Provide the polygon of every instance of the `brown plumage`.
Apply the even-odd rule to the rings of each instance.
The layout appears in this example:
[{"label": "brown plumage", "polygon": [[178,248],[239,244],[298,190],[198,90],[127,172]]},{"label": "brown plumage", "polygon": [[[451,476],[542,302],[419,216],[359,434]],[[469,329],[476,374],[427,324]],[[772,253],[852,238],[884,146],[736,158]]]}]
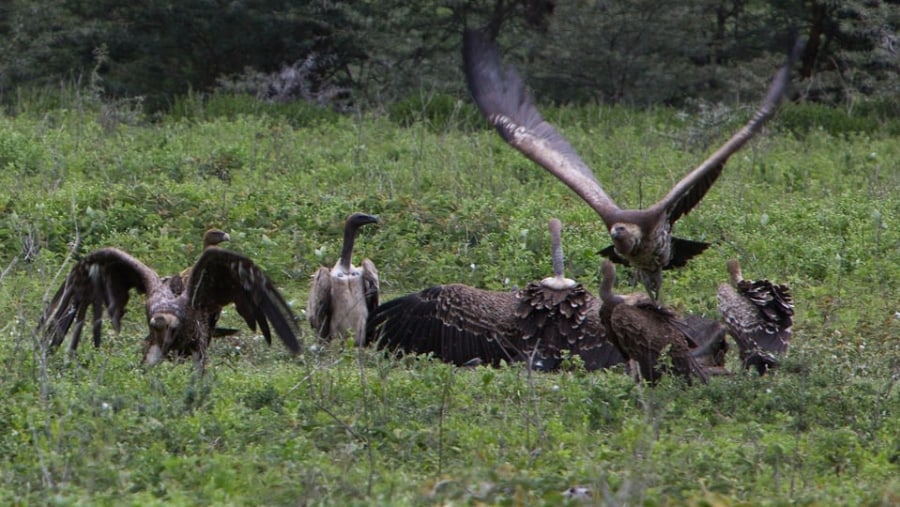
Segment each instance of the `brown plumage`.
[{"label": "brown plumage", "polygon": [[752,281],[743,279],[739,262],[733,259],[726,262],[730,277],[730,283],[721,283],[718,289],[718,306],[729,332],[738,344],[741,359],[746,367],[754,366],[760,374],[775,366],[778,362],[771,353],[786,353],[792,335],[793,309],[792,297],[787,286],[773,283],[766,279]]},{"label": "brown plumage", "polygon": [[392,351],[415,354],[431,353],[439,359],[458,365],[463,365],[475,360],[492,365],[522,359],[520,333],[513,316],[518,300],[514,292],[489,291],[460,284],[449,284],[432,287],[388,301],[380,305],[370,316],[368,321],[367,342]]},{"label": "brown plumage", "polygon": [[[230,235],[226,232],[217,228],[211,228],[204,233],[203,240],[203,248],[204,252],[208,247],[217,246],[224,242],[230,241]],[[193,266],[189,266],[180,273],[181,282],[183,286],[187,286],[187,285]],[[175,283],[179,283],[176,280]]]},{"label": "brown plumage", "polygon": [[172,286],[180,284],[180,276],[161,278],[155,271],[127,253],[114,248],[103,248],[90,253],[75,265],[43,313],[40,329],[53,348],[59,347],[74,323],[69,349],[74,352],[78,346],[87,311],[92,307],[93,345],[100,346],[103,311],[105,307],[115,330],[119,331],[132,289],[146,295],[145,316],[150,331],[146,341],[143,361],[152,367],[164,358],[192,357],[198,369],[205,365],[206,351],[218,316],[224,306],[233,303],[252,331],[260,328],[267,342],[271,343],[270,325],[292,353],[299,351],[299,331],[292,311],[271,281],[249,258],[234,252],[212,247],[205,250],[195,264],[187,285],[178,293]]},{"label": "brown plumage", "polygon": [[664,370],[659,363],[661,354],[666,353],[671,360],[673,372],[683,377],[690,383],[694,374],[705,384],[708,380],[708,376],[701,365],[692,354],[689,342],[683,331],[686,325],[670,309],[659,306],[648,298],[629,302],[623,297],[612,292],[615,281],[615,268],[612,262],[605,260],[602,265],[602,279],[600,293],[602,304],[600,313],[601,319],[609,331],[609,339],[622,353],[626,358],[634,360],[638,363],[642,377],[652,384],[658,381]]},{"label": "brown plumage", "polygon": [[313,278],[306,309],[309,323],[321,339],[329,340],[336,336],[342,338],[346,337],[348,332],[352,334],[357,345],[362,345],[365,340],[365,328],[368,315],[378,306],[379,290],[379,281],[377,269],[371,259],[365,258],[359,267],[353,266],[351,260],[354,244],[359,227],[368,224],[378,223],[377,217],[361,213],[353,213],[345,222],[342,252],[338,261],[331,269],[323,266],[319,268]]},{"label": "brown plumage", "polygon": [[523,81],[514,68],[502,66],[496,47],[481,31],[467,30],[464,35],[463,60],[469,89],[478,107],[507,143],[565,183],[599,214],[607,229],[614,245],[601,252],[615,261],[633,266],[650,294],[657,300],[662,280],[661,270],[683,266],[689,259],[703,251],[709,244],[675,238],[670,235],[676,221],[696,206],[719,176],[728,158],[756,134],[773,114],[789,83],[791,66],[803,46],[798,43],[782,69],[776,74],[762,103],[746,125],[705,161],[679,181],[660,201],[645,209],[624,209],[619,207],[602,188],[595,176],[562,135],[541,117],[526,89]]},{"label": "brown plumage", "polygon": [[502,361],[530,360],[535,367],[541,369],[557,369],[565,349],[582,357],[587,369],[607,368],[622,361],[619,353],[605,338],[605,332],[599,321],[599,301],[580,284],[564,277],[560,221],[553,219],[550,223],[553,263],[553,276],[531,283],[524,289],[511,292],[488,291],[458,284],[433,287],[381,304],[369,320],[369,339],[388,349],[416,353],[432,353],[443,360],[460,365],[476,359],[496,366]]},{"label": "brown plumage", "polygon": [[697,315],[687,315],[675,322],[680,331],[684,334],[691,350],[691,354],[709,375],[726,375],[730,373],[725,366],[729,347],[726,337],[726,329],[720,322]]}]

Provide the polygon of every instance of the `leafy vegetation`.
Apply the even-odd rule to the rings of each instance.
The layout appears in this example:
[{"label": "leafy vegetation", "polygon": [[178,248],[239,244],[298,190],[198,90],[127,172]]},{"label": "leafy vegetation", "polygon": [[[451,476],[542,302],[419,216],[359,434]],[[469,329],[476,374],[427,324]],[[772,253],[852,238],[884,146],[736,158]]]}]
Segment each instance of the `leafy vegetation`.
[{"label": "leafy vegetation", "polygon": [[[317,103],[330,102],[340,107],[383,108],[425,90],[464,98],[463,82],[457,78],[462,28],[487,26],[508,53],[503,60],[515,63],[530,78],[526,81],[548,100],[581,103],[596,101],[630,104],[684,104],[687,100],[730,101],[736,94],[753,96],[790,45],[785,39],[795,28],[809,43],[799,64],[803,95],[812,101],[853,108],[872,99],[898,103],[900,5],[890,0],[813,0],[786,2],[779,0],[683,0],[679,2],[624,0],[557,2],[546,0],[370,0],[358,2],[315,2],[188,0],[177,2],[123,2],[116,0],[10,0],[0,3],[0,104],[12,109],[22,88],[57,87],[61,81],[104,79],[105,97],[139,101],[147,111],[168,111],[182,94],[241,89],[268,99],[287,96]],[[291,94],[275,89],[290,81]]]},{"label": "leafy vegetation", "polygon": [[[504,144],[450,100],[410,101],[392,117],[291,114],[219,96],[213,108],[196,101],[152,124],[87,102],[66,102],[45,110],[23,102],[16,117],[0,116],[0,260],[2,390],[8,400],[0,406],[0,501],[5,504],[186,505],[201,503],[240,505],[351,504],[429,505],[444,502],[559,505],[568,487],[590,487],[593,503],[654,505],[813,504],[891,505],[900,502],[900,312],[897,283],[900,278],[900,142],[888,130],[833,128],[835,116],[818,108],[786,113],[734,158],[701,205],[678,223],[678,235],[715,244],[685,269],[667,274],[663,297],[680,310],[715,315],[715,286],[726,279],[725,259],[738,257],[748,277],[765,277],[792,285],[798,311],[793,347],[778,374],[761,378],[743,371],[691,389],[670,378],[654,389],[636,385],[620,371],[531,374],[520,367],[459,369],[422,358],[394,359],[341,344],[310,348],[296,358],[247,331],[213,343],[208,373],[198,379],[188,362],[145,370],[138,364],[145,325],[135,305],[117,335],[106,324],[101,348],[83,347],[75,357],[48,353],[34,332],[42,307],[79,255],[109,244],[129,251],[163,273],[178,272],[196,257],[204,229],[215,224],[232,232],[232,247],[259,261],[301,315],[311,273],[339,255],[341,221],[356,209],[380,215],[381,226],[363,229],[356,250],[378,263],[386,299],[434,284],[456,282],[503,290],[546,275],[550,270],[548,218],[562,219],[568,274],[594,288],[605,235],[593,212],[569,190]],[[693,114],[661,109],[642,111],[619,107],[548,108],[545,115],[565,133],[616,201],[633,206],[655,200],[742,121],[743,108]],[[239,318],[229,309],[222,324],[240,328]]]}]

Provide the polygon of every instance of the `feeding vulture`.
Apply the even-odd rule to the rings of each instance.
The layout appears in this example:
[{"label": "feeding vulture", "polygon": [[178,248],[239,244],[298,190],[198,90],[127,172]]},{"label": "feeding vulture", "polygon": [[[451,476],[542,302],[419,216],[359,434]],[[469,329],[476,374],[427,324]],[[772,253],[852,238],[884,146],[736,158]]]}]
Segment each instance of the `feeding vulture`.
[{"label": "feeding vulture", "polygon": [[611,261],[605,260],[602,265],[602,278],[600,290],[602,305],[600,312],[601,320],[608,330],[609,339],[625,357],[638,363],[642,378],[653,384],[659,380],[665,368],[660,362],[660,358],[665,352],[671,360],[672,370],[690,383],[695,375],[704,383],[708,383],[708,375],[692,353],[689,338],[684,331],[686,325],[672,310],[658,305],[648,297],[628,303],[625,297],[613,293],[612,289],[616,279],[615,266]]},{"label": "feeding vulture", "polygon": [[431,353],[442,360],[459,365],[469,364],[473,361],[495,365],[505,362],[527,360],[537,369],[554,369],[558,367],[565,349],[581,357],[587,369],[605,368],[622,362],[620,354],[605,338],[605,332],[599,320],[599,301],[580,284],[565,277],[561,238],[561,223],[554,218],[550,223],[554,275],[529,284],[525,289],[506,292],[484,290],[460,284],[436,286],[389,301],[379,306],[369,319],[368,342],[377,342],[379,347],[410,353]]},{"label": "feeding vulture", "polygon": [[624,209],[619,207],[603,189],[595,176],[564,137],[550,124],[543,119],[525,88],[524,82],[514,68],[502,66],[497,48],[482,31],[467,29],[464,35],[463,48],[464,67],[469,89],[479,109],[506,142],[566,184],[600,215],[614,244],[601,252],[615,261],[633,266],[643,284],[654,299],[658,299],[663,270],[683,266],[691,258],[707,248],[709,244],[671,237],[671,231],[676,221],[696,206],[719,176],[728,158],[754,136],[774,113],[789,83],[791,67],[803,47],[798,41],[787,62],[776,74],[763,101],[746,125],[705,161],[679,181],[660,201],[645,209]]},{"label": "feeding vulture", "polygon": [[729,332],[738,344],[741,359],[745,367],[754,366],[761,375],[778,364],[772,353],[786,353],[791,338],[794,307],[789,289],[786,285],[776,284],[764,279],[752,281],[743,279],[739,262],[733,258],[726,263],[730,278],[730,283],[720,283],[718,290],[718,308],[725,322]]},{"label": "feeding vulture", "polygon": [[377,217],[362,213],[354,213],[347,218],[344,228],[343,246],[339,260],[331,269],[320,267],[313,278],[306,309],[310,324],[320,338],[327,341],[336,336],[343,338],[352,331],[356,345],[361,346],[365,341],[365,328],[368,315],[378,306],[379,290],[379,281],[377,269],[371,259],[365,258],[359,267],[353,266],[351,260],[355,239],[360,226],[379,222]]},{"label": "feeding vulture", "polygon": [[149,334],[146,340],[143,362],[152,367],[164,358],[192,357],[197,368],[205,367],[206,351],[219,314],[224,306],[233,303],[252,331],[260,328],[267,342],[271,343],[270,325],[292,353],[299,351],[299,330],[291,309],[265,273],[248,258],[240,254],[215,247],[204,249],[195,265],[186,286],[182,285],[180,275],[162,278],[153,270],[126,252],[115,248],[102,248],[87,255],[74,266],[43,313],[40,328],[54,349],[58,347],[74,323],[69,351],[77,350],[88,307],[92,307],[93,343],[100,346],[103,309],[106,308],[115,330],[119,331],[132,289],[146,295],[145,311]]}]

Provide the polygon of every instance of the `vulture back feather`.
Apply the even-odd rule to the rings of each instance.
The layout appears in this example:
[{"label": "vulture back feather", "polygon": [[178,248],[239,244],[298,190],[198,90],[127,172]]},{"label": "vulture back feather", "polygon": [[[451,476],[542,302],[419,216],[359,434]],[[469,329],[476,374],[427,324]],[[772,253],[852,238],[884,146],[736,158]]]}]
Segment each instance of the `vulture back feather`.
[{"label": "vulture back feather", "polygon": [[702,366],[693,355],[687,338],[682,330],[687,326],[671,309],[659,306],[648,299],[629,302],[623,297],[615,294],[611,291],[615,281],[615,268],[611,261],[607,260],[602,263],[602,278],[600,296],[602,301],[601,318],[608,327],[611,341],[618,347],[624,356],[638,363],[642,377],[652,384],[657,382],[666,369],[660,362],[661,355],[666,354],[671,362],[672,372],[683,377],[690,383],[694,375],[704,383],[708,382],[708,375]]},{"label": "vulture back feather", "polygon": [[552,220],[550,225],[553,248],[553,276],[531,283],[524,289],[511,292],[488,291],[459,284],[437,286],[384,303],[370,316],[367,333],[368,341],[391,350],[416,353],[431,353],[445,361],[460,365],[474,361],[496,365],[503,361],[531,360],[533,366],[540,369],[554,369],[559,366],[563,349],[582,357],[587,369],[605,368],[624,361],[618,351],[606,339],[606,333],[599,319],[600,302],[580,284],[564,277],[559,220]]},{"label": "vulture back feather", "polygon": [[776,284],[764,279],[758,280],[747,280],[743,279],[739,262],[733,259],[726,262],[730,277],[730,283],[721,283],[718,289],[718,307],[728,330],[739,346],[741,359],[748,368],[751,364],[761,373],[778,364],[772,353],[783,353],[787,351],[792,334],[794,307],[790,290],[786,285]]}]

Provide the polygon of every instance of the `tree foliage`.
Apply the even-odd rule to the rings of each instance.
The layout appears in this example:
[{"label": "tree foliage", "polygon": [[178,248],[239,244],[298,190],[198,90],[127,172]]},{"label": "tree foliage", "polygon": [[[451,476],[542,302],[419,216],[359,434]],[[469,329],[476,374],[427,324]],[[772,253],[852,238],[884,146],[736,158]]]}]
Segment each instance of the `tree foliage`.
[{"label": "tree foliage", "polygon": [[9,0],[0,7],[0,92],[8,98],[17,88],[76,81],[94,68],[103,79],[105,93],[115,97],[143,96],[151,108],[167,107],[175,97],[190,91],[212,91],[223,78],[240,81],[241,76],[271,73],[306,61],[308,89],[335,87],[348,90],[358,104],[380,106],[423,89],[465,95],[459,70],[460,33],[464,26],[483,26],[498,36],[509,60],[521,67],[541,96],[558,101],[595,100],[636,103],[680,103],[689,98],[740,98],[759,89],[785,52],[792,26],[809,39],[802,70],[809,98],[830,103],[853,103],[866,97],[895,97],[898,92],[900,5],[896,0],[794,0],[689,0],[669,3],[646,0],[466,0],[308,2],[199,0],[122,2],[112,0]]}]

